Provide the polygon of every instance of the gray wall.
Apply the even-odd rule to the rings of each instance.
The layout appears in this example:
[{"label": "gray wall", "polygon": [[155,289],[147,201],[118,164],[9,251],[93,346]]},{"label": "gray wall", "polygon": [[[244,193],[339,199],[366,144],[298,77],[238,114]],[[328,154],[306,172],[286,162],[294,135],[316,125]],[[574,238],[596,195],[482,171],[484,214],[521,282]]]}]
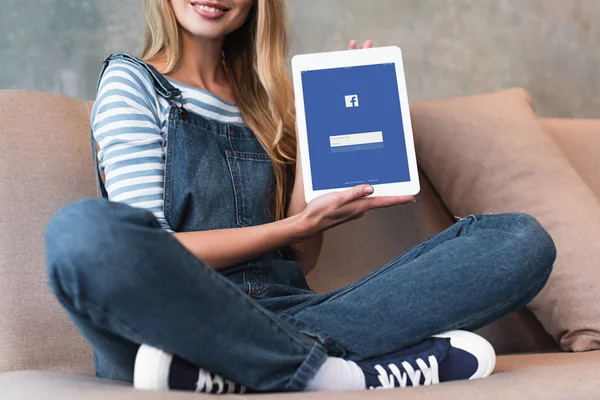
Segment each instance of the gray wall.
[{"label": "gray wall", "polygon": [[[377,45],[399,45],[404,51],[409,93],[411,100],[430,99],[488,91],[514,86],[523,86],[533,94],[539,114],[549,116],[600,117],[600,0],[290,0],[290,11],[294,36],[293,53],[324,51],[344,48],[349,38],[374,39]],[[80,98],[93,98],[99,66],[105,55],[117,51],[136,52],[140,50],[143,28],[143,20],[138,0],[3,0],[0,15],[0,88],[35,89],[59,93]]]}]

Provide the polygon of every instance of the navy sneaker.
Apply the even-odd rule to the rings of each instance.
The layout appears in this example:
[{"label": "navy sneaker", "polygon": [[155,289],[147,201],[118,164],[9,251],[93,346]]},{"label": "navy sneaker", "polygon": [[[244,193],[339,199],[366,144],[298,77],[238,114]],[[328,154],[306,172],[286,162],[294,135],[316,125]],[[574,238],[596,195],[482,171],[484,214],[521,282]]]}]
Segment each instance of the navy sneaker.
[{"label": "navy sneaker", "polygon": [[488,341],[474,333],[463,331],[450,331],[425,340],[407,348],[384,356],[362,361],[355,363],[363,370],[367,389],[385,389],[398,387],[419,386],[431,385],[449,381],[481,378],[489,376],[495,367],[496,357],[494,349]]},{"label": "navy sneaker", "polygon": [[176,390],[191,391],[201,393],[221,394],[228,393],[242,394],[247,392],[247,388],[198,367],[179,357],[147,345],[142,345],[137,352],[134,369],[134,388],[144,390]]}]

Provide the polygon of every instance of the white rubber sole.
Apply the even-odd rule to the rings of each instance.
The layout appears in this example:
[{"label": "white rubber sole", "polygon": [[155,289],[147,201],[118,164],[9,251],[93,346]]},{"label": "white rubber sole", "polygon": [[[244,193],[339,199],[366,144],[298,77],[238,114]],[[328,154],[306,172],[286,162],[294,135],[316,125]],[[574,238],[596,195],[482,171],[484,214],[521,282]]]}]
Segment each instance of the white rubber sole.
[{"label": "white rubber sole", "polygon": [[137,353],[134,368],[134,378],[133,380],[134,388],[142,390],[169,390],[168,382],[170,366],[172,361],[173,355],[148,345],[141,345]]},{"label": "white rubber sole", "polygon": [[457,330],[435,335],[433,337],[449,338],[452,346],[468,352],[477,358],[478,362],[478,370],[468,379],[475,379],[484,378],[492,374],[496,364],[496,354],[492,345],[484,338],[474,333],[466,331]]}]

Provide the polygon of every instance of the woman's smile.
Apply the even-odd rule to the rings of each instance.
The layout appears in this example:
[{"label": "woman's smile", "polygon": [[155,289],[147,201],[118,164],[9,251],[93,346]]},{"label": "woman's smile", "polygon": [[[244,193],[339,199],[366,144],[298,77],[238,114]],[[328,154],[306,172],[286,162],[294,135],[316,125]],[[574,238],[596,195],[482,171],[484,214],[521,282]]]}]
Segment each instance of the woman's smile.
[{"label": "woman's smile", "polygon": [[146,0],[149,1],[160,1],[156,4],[166,4],[168,8],[166,12],[176,19],[177,26],[186,34],[195,39],[199,39],[213,41],[213,43],[219,43],[229,34],[239,29],[246,21],[254,5],[254,0]]},{"label": "woman's smile", "polygon": [[227,8],[219,4],[209,2],[201,1],[192,1],[190,2],[195,12],[204,18],[211,20],[215,20],[219,19],[225,15],[230,9]]}]

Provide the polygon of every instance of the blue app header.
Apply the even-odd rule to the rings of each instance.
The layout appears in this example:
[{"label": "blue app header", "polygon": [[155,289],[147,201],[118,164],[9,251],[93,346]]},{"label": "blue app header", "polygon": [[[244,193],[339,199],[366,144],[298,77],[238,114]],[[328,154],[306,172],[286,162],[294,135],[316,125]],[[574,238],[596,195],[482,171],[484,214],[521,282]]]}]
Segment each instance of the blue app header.
[{"label": "blue app header", "polygon": [[360,184],[381,184],[397,182],[406,182],[410,180],[398,88],[395,63],[308,71],[302,72],[302,80],[313,186],[313,190],[320,190],[354,186]]}]

